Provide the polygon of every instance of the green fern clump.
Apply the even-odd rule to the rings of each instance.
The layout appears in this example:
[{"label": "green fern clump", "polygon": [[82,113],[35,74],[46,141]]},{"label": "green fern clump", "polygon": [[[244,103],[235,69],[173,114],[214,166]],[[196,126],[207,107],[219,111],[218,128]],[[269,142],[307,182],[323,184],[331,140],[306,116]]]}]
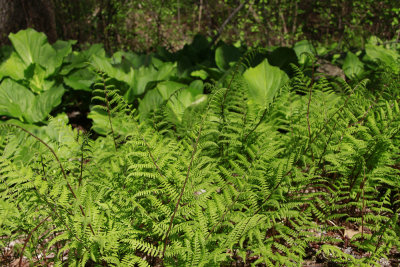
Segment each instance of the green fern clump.
[{"label": "green fern clump", "polygon": [[[8,238],[0,240],[2,246],[7,246],[10,241],[22,239],[24,243],[15,248],[18,254],[27,258],[34,265],[53,263],[57,266],[69,265],[152,266],[162,264],[166,266],[226,266],[238,262],[245,262],[253,266],[299,266],[308,258],[317,257],[343,264],[375,264],[399,247],[400,233],[398,218],[399,210],[399,105],[397,99],[384,98],[367,90],[365,80],[352,88],[343,81],[333,85],[324,78],[314,81],[293,65],[293,77],[275,93],[271,102],[263,105],[253,103],[249,97],[251,88],[240,74],[239,68],[226,76],[226,80],[212,87],[206,103],[192,108],[182,123],[170,119],[168,105],[177,100],[178,92],[145,119],[138,120],[138,114],[124,100],[105,73],[97,73],[99,80],[94,86],[93,119],[102,136],[94,140],[88,135],[72,129],[61,119],[53,118],[43,131],[26,129],[19,124],[0,124],[0,219],[0,232]],[[365,256],[360,260],[346,252],[345,247],[350,247]],[[361,230],[351,238],[347,233],[350,226]],[[25,156],[27,148],[34,152],[33,156]]]}]

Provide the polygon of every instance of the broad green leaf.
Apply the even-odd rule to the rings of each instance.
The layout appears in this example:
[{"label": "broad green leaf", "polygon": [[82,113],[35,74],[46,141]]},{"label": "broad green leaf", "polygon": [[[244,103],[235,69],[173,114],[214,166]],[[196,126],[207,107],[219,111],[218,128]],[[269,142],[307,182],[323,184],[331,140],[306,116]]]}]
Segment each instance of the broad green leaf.
[{"label": "broad green leaf", "polygon": [[22,121],[30,120],[28,112],[31,112],[30,109],[34,101],[35,97],[31,91],[25,87],[10,79],[5,79],[0,85],[0,115],[3,115],[11,117],[17,118]]},{"label": "broad green leaf", "polygon": [[64,76],[69,74],[72,71],[76,69],[79,69],[88,67],[89,63],[89,60],[85,58],[84,54],[81,52],[74,51],[66,58],[67,64],[63,66],[59,73],[59,74]]},{"label": "broad green leaf", "polygon": [[45,79],[46,75],[46,71],[41,67],[37,64],[31,64],[25,71],[25,78],[29,80],[29,86],[32,91],[36,93],[38,93],[49,90],[54,84],[55,82],[54,80],[50,81]]},{"label": "broad green leaf", "polygon": [[102,44],[92,44],[88,49],[84,50],[81,52],[85,58],[89,58],[94,55],[98,56],[98,57],[102,58],[106,57],[106,53],[104,48]]},{"label": "broad green leaf", "polygon": [[194,81],[188,86],[184,84],[171,81],[160,82],[155,89],[149,91],[145,96],[140,102],[139,108],[139,112],[142,120],[143,119],[148,116],[151,110],[157,109],[164,101],[168,101],[167,106],[168,113],[167,115],[172,122],[179,124],[182,120],[183,115],[186,108],[195,103],[202,95],[204,86],[201,80]]},{"label": "broad green leaf", "polygon": [[57,55],[57,51],[48,43],[47,38],[45,34],[37,32],[32,29],[25,29],[27,30],[22,30],[15,34],[11,33],[9,37],[16,51],[24,63],[28,66],[34,63],[39,64],[46,69],[46,77],[47,77],[54,73],[55,69],[59,67],[62,63],[63,58]]},{"label": "broad green leaf", "polygon": [[5,115],[11,117],[18,118],[20,121],[32,123],[41,121],[47,118],[47,117],[53,108],[61,103],[61,99],[65,89],[62,86],[58,87],[53,87],[49,90],[39,95],[34,95],[30,90],[14,81],[10,79],[5,79],[0,85],[0,115]]},{"label": "broad green leaf", "polygon": [[293,48],[297,56],[299,63],[299,64],[303,65],[309,62],[309,58],[306,54],[308,53],[314,55],[315,55],[316,51],[314,47],[310,41],[306,40],[303,40],[296,43]]},{"label": "broad green leaf", "polygon": [[350,78],[351,79],[360,78],[364,71],[364,65],[359,59],[356,55],[351,52],[348,52],[344,61],[342,68],[346,76]]},{"label": "broad green leaf", "polygon": [[176,63],[172,63],[168,62],[163,64],[159,66],[159,70],[152,65],[148,67],[143,66],[138,69],[134,70],[133,80],[133,84],[130,89],[126,92],[125,97],[128,101],[128,102],[132,102],[137,96],[143,94],[147,90],[151,89],[157,82],[162,81],[168,80],[172,76],[176,75],[177,69]]},{"label": "broad green leaf", "polygon": [[[175,112],[179,121],[183,121],[182,120],[183,111],[187,108],[192,105],[196,105],[199,101],[199,100],[203,95],[204,87],[204,83],[200,80],[196,80],[192,82],[191,82],[187,88],[179,92],[175,97],[178,103],[179,102],[182,106],[182,112]],[[171,108],[173,103],[174,102],[171,102]]]},{"label": "broad green leaf", "polygon": [[[156,57],[152,57],[151,60],[151,65],[157,69],[160,69],[163,65],[167,63]],[[171,63],[170,61],[169,63]]]},{"label": "broad green leaf", "polygon": [[167,106],[169,109],[168,116],[171,122],[178,124],[182,122],[182,117],[186,108],[190,106],[194,102],[198,99],[196,98],[201,95],[203,91],[203,82],[198,80],[192,82],[189,86],[182,84],[168,81],[160,83],[157,87],[164,100],[168,100]]},{"label": "broad green leaf", "polygon": [[231,67],[231,63],[238,61],[241,56],[240,50],[234,46],[223,44],[216,49],[215,54],[215,62],[219,69],[223,70],[227,70]]},{"label": "broad green leaf", "polygon": [[155,68],[151,66],[149,67],[142,67],[138,69],[135,73],[136,74],[134,78],[135,80],[133,88],[133,91],[135,95],[139,95],[145,92],[146,86],[150,81],[155,81],[157,76],[157,72]]},{"label": "broad green leaf", "polygon": [[175,63],[169,62],[165,62],[159,67],[158,67],[157,71],[156,80],[159,81],[166,80],[170,78],[172,76],[176,75],[177,71],[177,64]]},{"label": "broad green leaf", "polygon": [[145,67],[143,66],[138,69],[134,70],[133,81],[133,83],[129,89],[125,94],[124,96],[127,100],[130,104],[131,103],[135,100],[137,96],[143,94],[146,90],[149,83],[157,80],[157,71],[153,66]]},{"label": "broad green leaf", "polygon": [[183,90],[183,89],[187,88],[187,85],[180,83],[172,81],[159,82],[156,89],[158,90],[164,100],[166,100],[175,92],[179,90]]},{"label": "broad green leaf", "polygon": [[375,45],[382,44],[383,42],[379,37],[375,36],[370,36],[368,39],[367,43],[371,45]]},{"label": "broad green leaf", "polygon": [[191,72],[190,76],[191,75],[193,77],[198,77],[203,80],[207,79],[208,75],[208,73],[204,70],[198,70]]},{"label": "broad green leaf", "polygon": [[204,83],[200,80],[194,80],[194,81],[190,83],[189,88],[192,93],[192,94],[199,95],[197,94],[202,94],[204,90]]},{"label": "broad green leaf", "polygon": [[9,77],[15,80],[22,80],[25,78],[24,73],[25,70],[28,66],[21,59],[16,52],[12,52],[9,58],[0,65],[0,80],[4,77]]},{"label": "broad green leaf", "polygon": [[[94,109],[96,110],[90,110],[92,111],[88,114],[88,118],[93,120],[93,122],[92,129],[96,132],[100,134],[105,135],[109,133],[111,128],[110,129],[110,124],[108,115],[106,111],[102,110]],[[112,120],[113,128],[115,133],[125,135],[132,131],[132,129],[126,128],[128,124],[124,123],[123,119],[118,117],[114,117]]]},{"label": "broad green leaf", "polygon": [[139,55],[138,54],[131,52],[119,51],[115,53],[112,55],[113,64],[119,64],[125,71],[129,71],[129,68],[134,67],[132,68],[137,69],[143,66],[147,66],[151,63],[152,59],[151,55],[145,55],[147,54]]},{"label": "broad green leaf", "polygon": [[91,58],[91,62],[95,69],[97,69],[106,73],[110,76],[115,76],[115,73],[116,71],[111,64],[108,58],[94,55]]},{"label": "broad green leaf", "polygon": [[270,65],[266,59],[254,68],[250,68],[245,71],[243,75],[249,86],[249,96],[251,101],[256,104],[262,106],[266,106],[271,103],[278,90],[282,86],[288,81],[288,77],[286,73],[278,68]]},{"label": "broad green leaf", "polygon": [[56,51],[56,56],[57,58],[56,63],[58,68],[64,61],[67,56],[72,53],[72,45],[76,43],[76,41],[75,40],[71,40],[67,41],[57,40],[52,46]]},{"label": "broad green leaf", "polygon": [[91,91],[91,86],[94,82],[96,78],[95,74],[91,71],[85,68],[83,69],[79,69],[71,74],[65,77],[64,78],[64,83],[69,86],[75,90],[78,90]]},{"label": "broad green leaf", "polygon": [[126,83],[132,87],[134,84],[134,71],[132,67],[129,72],[129,73],[124,72],[122,69],[112,66],[109,59],[105,57],[99,57],[95,55],[92,55],[91,60],[93,66],[97,69],[104,72],[109,76],[118,80]]},{"label": "broad green leaf", "polygon": [[98,110],[93,110],[88,114],[88,118],[91,119],[92,119],[93,123],[92,124],[92,130],[100,134],[105,135],[111,130],[109,130],[110,128],[109,120],[107,114],[108,113]]},{"label": "broad green leaf", "polygon": [[70,64],[68,64],[61,69],[60,74],[62,75],[66,75],[68,74],[75,69],[78,69],[87,67],[90,61],[90,59],[94,54],[98,57],[103,58],[105,57],[105,51],[102,45],[100,44],[95,44],[90,46],[87,50],[84,50],[80,52],[74,51],[68,55],[65,59],[65,62]]},{"label": "broad green leaf", "polygon": [[64,59],[67,56],[71,53],[72,53],[72,45],[76,44],[77,41],[76,40],[72,40],[66,41],[58,40],[52,45],[55,50],[56,50],[57,54],[57,57]]},{"label": "broad green leaf", "polygon": [[[9,38],[13,44],[14,48],[18,54],[27,66],[33,63],[38,63],[43,47],[46,49],[51,48],[47,41],[47,36],[43,33],[39,33],[32,29],[26,29],[19,32],[15,34],[10,32]],[[55,50],[54,53],[55,55]]]},{"label": "broad green leaf", "polygon": [[188,88],[183,90],[179,92],[175,95],[172,96],[168,102],[167,107],[169,108],[168,116],[170,121],[178,125],[182,122],[184,114],[186,109],[192,105],[195,105],[202,102],[206,99],[202,94],[202,90],[198,90],[197,88],[189,86]]},{"label": "broad green leaf", "polygon": [[208,95],[204,94],[200,94],[195,96],[194,97],[194,101],[191,102],[189,106],[186,107],[182,116],[181,121],[182,122],[184,122],[189,125],[194,125],[192,124],[196,122],[192,118],[198,114],[199,114],[199,109],[205,107],[207,103]]},{"label": "broad green leaf", "polygon": [[384,48],[385,47],[370,44],[366,44],[366,55],[365,59],[377,62],[381,62],[388,66],[390,66],[395,72],[399,72],[400,70],[400,56],[396,51]]},{"label": "broad green leaf", "polygon": [[158,107],[164,101],[163,98],[156,88],[155,89],[149,90],[146,94],[143,99],[140,100],[139,104],[139,108],[138,108],[140,116],[140,120],[143,120],[148,117],[148,116],[150,112]]},{"label": "broad green leaf", "polygon": [[34,102],[31,108],[30,113],[31,118],[33,122],[37,122],[45,120],[52,110],[55,107],[61,104],[62,97],[65,91],[65,89],[61,85],[57,87],[54,87],[35,97]]}]

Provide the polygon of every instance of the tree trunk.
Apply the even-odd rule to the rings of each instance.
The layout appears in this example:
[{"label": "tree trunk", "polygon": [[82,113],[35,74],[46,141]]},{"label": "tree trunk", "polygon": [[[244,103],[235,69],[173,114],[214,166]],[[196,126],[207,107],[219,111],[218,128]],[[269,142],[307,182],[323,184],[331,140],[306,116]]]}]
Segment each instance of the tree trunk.
[{"label": "tree trunk", "polygon": [[8,34],[12,32],[16,32],[25,26],[25,20],[21,13],[22,7],[20,1],[0,0],[0,45],[9,44]]},{"label": "tree trunk", "polygon": [[55,15],[55,8],[52,0],[0,0],[0,45],[9,44],[8,36],[10,32],[14,32],[27,28],[33,28],[38,31],[46,34],[50,42],[55,42],[57,38]]},{"label": "tree trunk", "polygon": [[43,32],[47,35],[49,42],[55,42],[57,39],[56,23],[55,16],[55,8],[54,4],[52,0],[38,0],[34,1],[30,0],[20,0],[22,5],[23,11],[25,15],[26,27],[33,28],[38,31]]}]

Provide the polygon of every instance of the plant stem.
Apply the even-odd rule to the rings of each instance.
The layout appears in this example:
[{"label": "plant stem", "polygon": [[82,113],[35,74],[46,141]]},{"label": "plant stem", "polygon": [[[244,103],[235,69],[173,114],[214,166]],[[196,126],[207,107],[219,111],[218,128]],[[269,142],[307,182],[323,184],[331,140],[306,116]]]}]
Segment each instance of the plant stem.
[{"label": "plant stem", "polygon": [[[66,182],[68,188],[71,193],[76,200],[77,198],[77,197],[70,184],[68,181],[68,179],[65,171],[58,157],[53,149],[45,142],[43,140],[24,128],[18,125],[12,124],[3,124],[10,126],[15,127],[27,133],[34,138],[47,147],[53,155],[58,163],[59,166],[62,172],[64,178]],[[86,216],[86,215],[83,209],[82,205],[79,204],[79,206],[81,213],[85,218]],[[95,235],[94,231],[91,224],[89,223],[88,225],[93,235]]]},{"label": "plant stem", "polygon": [[22,265],[22,260],[24,251],[28,242],[32,236],[33,232],[35,232],[40,226],[41,225],[50,217],[52,216],[50,215],[48,216],[41,221],[40,222],[34,229],[32,229],[28,236],[25,240],[24,245],[22,249],[19,261],[19,267],[23,266]]}]

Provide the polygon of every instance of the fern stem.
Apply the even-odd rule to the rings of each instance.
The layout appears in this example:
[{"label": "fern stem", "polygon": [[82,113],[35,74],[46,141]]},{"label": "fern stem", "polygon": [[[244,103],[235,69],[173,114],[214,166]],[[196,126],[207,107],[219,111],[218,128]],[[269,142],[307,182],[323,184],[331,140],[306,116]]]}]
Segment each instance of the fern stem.
[{"label": "fern stem", "polygon": [[[81,149],[81,155],[80,170],[80,175],[78,181],[79,186],[81,186],[83,174],[83,165],[84,157],[83,152],[84,140],[86,139],[83,139]],[[78,138],[79,136],[79,130],[78,132]]]},{"label": "fern stem", "polygon": [[25,240],[23,247],[21,251],[20,259],[19,260],[19,265],[17,266],[21,267],[22,266],[22,262],[23,254],[27,244],[32,236],[32,235],[46,220],[52,216],[50,215],[48,216],[41,221],[39,223],[34,229],[32,229],[28,236]]},{"label": "fern stem", "polygon": [[[311,134],[310,117],[310,107],[312,96],[312,83],[310,86],[309,92],[309,96],[307,108],[307,123],[309,138],[309,145],[312,157],[312,161],[314,162],[314,156],[313,151],[311,147],[312,139]],[[314,76],[314,71],[313,74]]]},{"label": "fern stem", "polygon": [[[65,171],[58,157],[53,149],[45,142],[43,140],[24,128],[18,125],[12,124],[3,124],[13,127],[15,127],[27,133],[34,138],[44,145],[45,145],[46,148],[48,148],[55,158],[60,168],[69,190],[75,199],[77,199],[77,197],[69,182]],[[79,206],[81,213],[85,218],[86,216],[82,206],[79,203]],[[94,231],[91,224],[89,223],[88,225],[93,235],[95,235]]]},{"label": "fern stem", "polygon": [[[336,110],[332,115],[324,124],[315,135],[311,141],[312,142],[313,142],[318,138],[316,137],[321,136],[322,131],[328,128],[326,127],[329,123],[334,117],[336,115],[343,110],[346,106],[351,97],[356,89],[361,83],[361,81],[358,85],[353,88],[351,92],[346,99],[343,105]],[[319,166],[321,164],[323,156],[325,155],[326,151],[333,134],[333,131],[331,131],[328,140],[325,145],[323,151],[321,155],[317,166]],[[333,130],[337,128],[336,127],[338,120],[336,120],[333,127],[332,128]],[[310,147],[311,143],[307,148]]]},{"label": "fern stem", "polygon": [[[336,115],[344,109],[348,103],[351,97],[356,89],[357,87],[358,89],[359,84],[353,88],[351,92],[346,99],[343,105],[336,110],[332,115],[323,125],[323,127],[321,127],[315,135],[311,142],[313,142],[320,136],[323,130],[327,129],[327,127],[325,126],[329,125],[329,123],[334,117]],[[332,128],[335,129],[335,127]],[[336,126],[336,123],[335,124]]]},{"label": "fern stem", "polygon": [[[320,158],[317,165],[318,167],[321,164],[323,157],[325,154],[328,147],[328,146],[333,134],[333,131],[332,131],[329,136],[325,145],[322,153],[321,154]],[[333,129],[335,129],[337,123],[335,122]],[[323,169],[324,170],[325,170],[324,166]]]},{"label": "fern stem", "polygon": [[48,148],[55,158],[62,172],[64,179],[66,180],[67,186],[72,194],[75,199],[76,197],[76,196],[71,186],[68,181],[66,173],[58,157],[53,149],[45,142],[43,140],[32,133],[24,128],[18,125],[10,124],[4,124],[10,126],[15,127],[27,133],[31,136],[33,137]]},{"label": "fern stem", "polygon": [[[280,186],[284,179],[283,180],[283,176],[282,178],[274,187],[271,191],[269,195],[264,199],[260,206],[255,212],[254,214],[256,214],[261,211],[263,205],[270,199],[273,194],[274,191]],[[284,176],[289,175],[291,171],[290,169]]]},{"label": "fern stem", "polygon": [[46,176],[45,167],[43,161],[43,157],[41,153],[40,155],[41,159],[40,162],[42,167],[43,177],[44,180],[47,181]]},{"label": "fern stem", "polygon": [[115,149],[117,152],[117,147],[115,134],[113,128],[111,117],[111,113],[109,101],[108,96],[107,88],[106,87],[106,83],[103,74],[102,75],[103,85],[104,89],[106,104],[108,117],[111,131],[113,139]]},{"label": "fern stem", "polygon": [[[58,217],[63,224],[68,230],[78,241],[82,243],[85,248],[89,251],[90,249],[86,246],[85,246],[83,241],[77,236],[63,220],[64,220],[62,216],[58,214],[56,209],[53,207],[58,205],[56,204],[54,204],[47,200],[47,199],[46,195],[41,195],[35,185],[32,187],[36,190],[34,192],[36,193],[39,199],[42,198],[43,198],[44,202],[49,206],[53,213],[48,216],[47,218],[48,218],[54,214],[57,218]],[[65,209],[65,212],[72,216],[72,214],[69,210]],[[58,252],[59,249],[57,245],[56,247]],[[54,201],[51,197],[49,198],[53,201]]]},{"label": "fern stem", "polygon": [[275,186],[271,191],[271,192],[264,200],[261,204],[259,208],[253,213],[256,214],[261,211],[263,205],[270,199],[273,194],[273,193],[280,185],[283,180],[282,178],[281,181],[275,185]]},{"label": "fern stem", "polygon": [[206,237],[205,240],[209,240],[208,239],[210,236],[214,231],[218,225],[222,223],[223,220],[228,212],[233,206],[237,201],[239,197],[242,192],[240,192],[232,202],[230,206],[225,210],[223,214],[220,218],[218,222],[214,225]]},{"label": "fern stem", "polygon": [[[58,205],[52,203],[47,200],[45,196],[41,195],[36,187],[34,187],[35,189],[35,191],[39,198],[42,197],[43,197],[43,199],[50,208],[54,215],[60,219],[60,220],[67,229],[76,239],[77,240],[82,243],[85,248],[89,251],[89,249],[86,245],[85,247],[83,240],[80,239],[65,222],[63,218],[57,211],[57,210],[53,207]],[[65,209],[64,211],[70,215],[71,217],[72,215],[72,213],[68,210]],[[51,213],[50,217],[52,215]],[[57,248],[58,250],[58,247]]]},{"label": "fern stem", "polygon": [[188,181],[191,169],[194,159],[195,154],[197,151],[198,146],[202,131],[204,124],[212,102],[212,98],[211,98],[208,104],[206,111],[203,116],[203,118],[200,124],[200,126],[197,137],[194,143],[191,158],[186,175],[186,177],[183,185],[177,202],[169,224],[169,227],[166,233],[165,241],[164,242],[164,246],[162,254],[162,258],[164,258],[165,253],[168,240],[168,236],[172,228],[174,218],[175,218],[181,199],[182,199],[185,188]]},{"label": "fern stem", "polygon": [[194,157],[197,151],[197,149],[203,126],[204,120],[203,121],[199,129],[199,132],[193,147],[192,155],[191,156],[191,160],[188,166],[188,167],[185,180],[183,185],[177,202],[175,206],[175,208],[170,220],[169,227],[166,233],[165,241],[164,242],[164,246],[162,254],[162,258],[164,258],[165,253],[168,240],[168,236],[172,228],[174,218],[175,218],[180,202],[183,196],[184,191],[188,181],[192,165],[193,165]]},{"label": "fern stem", "polygon": [[251,134],[258,128],[261,124],[267,113],[268,109],[268,108],[267,106],[264,110],[262,115],[260,119],[256,125],[246,134],[243,140],[243,145],[247,140],[247,139],[250,135]]},{"label": "fern stem", "polygon": [[[373,155],[374,155],[373,151],[374,145],[372,145],[365,154],[360,157],[364,160],[364,164],[367,164]],[[357,165],[355,163],[354,166],[352,170],[351,177],[354,177],[354,179],[352,179],[349,190],[349,192],[351,192],[357,180],[357,177],[360,175],[361,169],[358,171],[356,175],[354,175],[355,170]],[[358,193],[357,200],[358,201],[360,197]],[[365,156],[368,155],[368,157]]]},{"label": "fern stem", "polygon": [[368,114],[377,103],[381,96],[382,95],[380,95],[376,97],[374,101],[368,108],[363,115],[363,117],[358,121],[354,123],[349,125],[348,128],[349,128],[358,124],[359,124],[363,123],[365,119],[366,119]]},{"label": "fern stem", "polygon": [[223,97],[223,99],[221,102],[221,115],[224,123],[226,122],[225,113],[225,104],[228,92],[230,89],[235,78],[237,73],[238,73],[239,67],[247,57],[250,53],[251,52],[247,52],[236,64],[235,68],[233,71],[232,76],[229,82]]},{"label": "fern stem", "polygon": [[138,134],[139,132],[140,137],[144,143],[154,166],[156,167],[157,171],[162,178],[166,179],[166,178],[163,174],[160,167],[158,166],[157,162],[154,157],[152,153],[149,145],[143,135],[140,133],[139,126],[137,126]]},{"label": "fern stem", "polygon": [[361,231],[361,235],[362,241],[364,238],[364,221],[365,205],[365,189],[364,187],[366,179],[365,168],[365,164],[364,167],[364,177],[362,185],[362,202],[361,221],[362,225],[360,226],[362,227]]},{"label": "fern stem", "polygon": [[[205,239],[206,241],[210,236],[215,230],[218,225],[221,224],[226,215],[231,209],[238,200],[243,191],[242,191],[238,193],[238,194],[229,206],[230,207],[226,208],[224,212],[216,224],[215,224],[207,235]],[[257,156],[259,156],[259,152],[258,154],[257,152],[256,157],[254,157],[249,163],[251,164],[255,161]],[[244,179],[246,174],[243,174],[241,177],[241,179]]]}]

